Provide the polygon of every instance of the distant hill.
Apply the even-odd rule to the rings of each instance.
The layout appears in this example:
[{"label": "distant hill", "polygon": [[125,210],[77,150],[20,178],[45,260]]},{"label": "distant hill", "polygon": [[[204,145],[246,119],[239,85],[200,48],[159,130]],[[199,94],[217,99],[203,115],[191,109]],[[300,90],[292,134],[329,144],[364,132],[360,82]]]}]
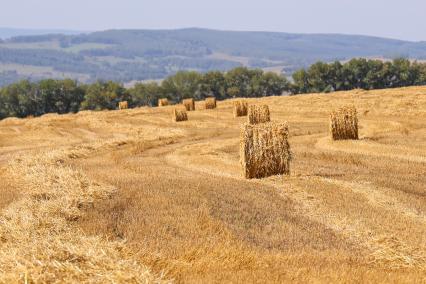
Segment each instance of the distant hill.
[{"label": "distant hill", "polygon": [[0,27],[0,39],[6,39],[19,36],[29,36],[36,35],[53,34],[57,34],[72,35],[84,33],[80,31],[65,30],[61,29],[26,29],[10,28]]},{"label": "distant hill", "polygon": [[309,65],[319,60],[325,61],[344,60],[356,57],[376,57],[385,58],[406,57],[422,60],[426,59],[426,42],[413,42],[367,36],[330,34],[297,34],[270,32],[247,32],[225,31],[191,28],[176,30],[111,30],[86,34],[53,34],[17,36],[0,42],[0,84],[6,84],[22,78],[39,79],[49,77],[59,78],[70,77],[86,82],[101,79],[111,79],[124,82],[163,78],[179,70],[195,70],[203,72],[211,70],[226,70],[239,66],[255,67],[290,74],[295,70]]}]

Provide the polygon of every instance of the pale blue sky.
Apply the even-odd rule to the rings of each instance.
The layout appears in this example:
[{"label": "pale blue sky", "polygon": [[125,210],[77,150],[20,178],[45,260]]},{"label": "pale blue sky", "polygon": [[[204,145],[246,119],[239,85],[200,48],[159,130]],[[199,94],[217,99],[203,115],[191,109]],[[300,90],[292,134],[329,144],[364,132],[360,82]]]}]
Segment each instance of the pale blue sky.
[{"label": "pale blue sky", "polygon": [[87,30],[96,30],[126,28],[150,29],[167,28],[199,27],[230,30],[251,30],[276,31],[302,33],[336,33],[372,35],[410,40],[426,40],[426,0],[271,0],[259,0],[255,1],[241,0],[124,0],[115,1],[104,0],[0,0],[1,8],[0,27]]}]

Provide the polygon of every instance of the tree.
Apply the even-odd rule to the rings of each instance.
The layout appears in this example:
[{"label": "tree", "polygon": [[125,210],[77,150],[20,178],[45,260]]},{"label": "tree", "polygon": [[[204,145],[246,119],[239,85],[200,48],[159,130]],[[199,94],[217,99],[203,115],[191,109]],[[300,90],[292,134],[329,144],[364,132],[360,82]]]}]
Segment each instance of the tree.
[{"label": "tree", "polygon": [[407,59],[402,58],[398,58],[398,59],[393,60],[393,62],[394,80],[392,87],[401,87],[405,86],[412,85],[414,84],[415,80],[411,71],[411,64],[409,60]]},{"label": "tree", "polygon": [[366,89],[375,89],[384,88],[385,86],[385,79],[383,76],[383,71],[384,65],[382,61],[378,60],[369,60],[367,64],[368,64],[368,71],[364,79],[364,84]]},{"label": "tree", "polygon": [[255,96],[258,97],[272,96],[277,95],[281,95],[285,91],[289,90],[289,84],[288,80],[284,77],[272,72],[267,72],[258,77],[259,76],[252,77],[252,88]]},{"label": "tree", "polygon": [[263,72],[262,70],[251,70],[245,67],[238,67],[231,70],[225,74],[226,85],[228,89],[233,87],[233,90],[239,90],[239,93],[235,96],[240,97],[253,97],[254,95],[252,85],[252,81],[253,77],[257,76],[261,76]]},{"label": "tree", "polygon": [[395,79],[394,68],[392,62],[385,62],[382,67],[379,77],[382,78],[383,84],[383,88],[391,88],[394,84]]},{"label": "tree", "polygon": [[343,90],[345,87],[345,83],[343,70],[343,66],[339,61],[335,61],[335,62],[329,65],[328,75],[328,80],[327,84],[332,87],[330,88],[335,91]]},{"label": "tree", "polygon": [[29,115],[40,115],[44,113],[40,106],[40,99],[36,91],[35,85],[26,80],[25,80],[10,85],[2,89],[1,92],[2,101],[1,110],[3,116],[8,116],[25,117]]},{"label": "tree", "polygon": [[202,75],[200,87],[200,94],[202,98],[213,96],[218,99],[225,99],[227,96],[227,87],[225,77],[223,73],[218,71],[211,71]]},{"label": "tree", "polygon": [[426,64],[418,63],[419,62],[414,62],[412,65],[412,73],[415,78],[414,83],[414,85],[426,85]]},{"label": "tree", "polygon": [[301,69],[293,73],[292,77],[293,79],[293,83],[291,87],[292,91],[292,93],[297,94],[303,93],[307,93],[311,90],[309,82],[309,78],[308,74],[305,69]]},{"label": "tree", "polygon": [[108,109],[112,110],[117,108],[118,102],[125,100],[132,104],[130,95],[127,91],[121,84],[111,81],[105,82],[99,81],[95,83],[88,86],[83,103],[82,101],[81,109],[97,110]]},{"label": "tree", "polygon": [[237,97],[240,93],[240,89],[237,87],[231,87],[226,90],[227,95],[231,98],[233,98]]},{"label": "tree", "polygon": [[368,73],[369,69],[368,63],[366,59],[362,58],[358,59],[353,59],[344,65],[344,68],[346,72],[348,88],[346,89],[354,89],[359,88],[364,89],[368,89],[368,87],[365,81],[365,79]]},{"label": "tree", "polygon": [[322,62],[318,62],[310,66],[307,72],[308,74],[308,78],[311,92],[323,92],[327,89],[331,89],[332,88],[331,84],[331,79],[329,73],[330,68],[328,64]]},{"label": "tree", "polygon": [[59,113],[78,112],[80,105],[84,98],[84,90],[78,86],[76,82],[72,80],[68,79],[64,80],[55,80],[49,79],[40,81],[37,86],[37,92],[39,93],[41,106],[42,108],[41,112],[46,113]]},{"label": "tree", "polygon": [[157,103],[159,98],[162,96],[163,92],[160,86],[155,82],[151,82],[149,83],[141,83],[135,84],[135,86],[131,89],[129,91],[132,97],[133,106],[155,106]]},{"label": "tree", "polygon": [[201,98],[200,87],[201,75],[194,71],[179,71],[174,75],[169,77],[163,81],[161,85],[164,93],[168,98],[174,100],[178,102],[185,98],[192,98],[199,99]]}]

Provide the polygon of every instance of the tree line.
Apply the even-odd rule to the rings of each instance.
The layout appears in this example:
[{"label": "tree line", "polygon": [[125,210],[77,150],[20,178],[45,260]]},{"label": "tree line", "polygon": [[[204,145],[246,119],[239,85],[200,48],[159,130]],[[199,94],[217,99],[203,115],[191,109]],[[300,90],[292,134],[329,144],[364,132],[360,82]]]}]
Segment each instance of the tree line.
[{"label": "tree line", "polygon": [[345,63],[337,61],[333,63],[329,64],[322,62],[318,62],[312,65],[307,69],[302,69],[292,73],[293,81],[291,89],[293,94],[324,92],[340,91],[356,89],[366,89],[364,90],[391,88],[419,85],[426,85],[426,63],[411,62],[407,59],[396,59],[392,61],[370,60],[361,58],[359,59],[353,59]]},{"label": "tree line", "polygon": [[156,106],[158,98],[167,98],[175,103],[187,98],[193,98],[199,100],[209,97],[215,97],[219,100],[236,97],[259,97],[280,95],[284,92],[295,94],[318,92],[328,92],[361,88],[368,89],[390,88],[417,85],[426,85],[426,64],[414,62],[404,59],[397,59],[391,62],[385,62],[378,60],[353,59],[345,63],[338,62],[330,63],[318,62],[305,69],[297,70],[292,76],[292,80],[274,73],[242,67],[235,68],[227,72],[213,71],[205,73],[200,73],[193,71],[180,71],[159,83],[155,82],[137,83],[133,88],[125,88],[122,84],[112,81],[98,81],[92,84],[81,84],[71,79],[59,80],[48,79],[35,82],[25,80],[9,85],[0,89],[0,119],[11,116],[24,117],[31,115],[37,116],[52,112],[60,114],[82,110],[91,110],[116,109],[119,101],[128,101],[129,107],[148,106]]},{"label": "tree line", "polygon": [[213,71],[205,73],[200,73],[193,71],[179,71],[175,75],[168,77],[161,82],[136,83],[133,88],[125,88],[122,84],[112,81],[98,81],[92,84],[82,84],[70,79],[60,80],[48,79],[35,82],[24,80],[7,86],[0,89],[0,119],[12,116],[17,117],[38,116],[48,113],[56,113],[60,114],[82,110],[93,110],[116,109],[119,101],[128,101],[129,107],[148,106],[156,106],[159,98],[167,98],[176,103],[185,98],[192,98],[199,100],[209,97],[215,97],[220,100],[233,97],[256,97],[278,95],[289,89],[290,82],[284,77],[273,73],[266,73],[261,70],[252,70],[242,67],[238,67],[225,73],[217,71]]}]

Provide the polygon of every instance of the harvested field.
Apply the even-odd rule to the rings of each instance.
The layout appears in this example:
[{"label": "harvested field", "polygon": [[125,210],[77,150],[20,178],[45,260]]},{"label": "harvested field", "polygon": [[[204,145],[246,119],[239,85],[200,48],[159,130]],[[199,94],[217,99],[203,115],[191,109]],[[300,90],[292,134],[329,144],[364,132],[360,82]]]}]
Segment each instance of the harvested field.
[{"label": "harvested field", "polygon": [[[23,283],[26,277],[29,282],[99,282],[132,283],[166,281],[181,283],[229,282],[236,283],[280,283],[287,282],[310,283],[424,283],[426,269],[426,86],[399,89],[332,93],[247,99],[248,105],[267,105],[275,123],[288,122],[292,158],[290,175],[274,175],[260,179],[246,179],[241,175],[240,154],[240,134],[242,121],[233,116],[234,100],[217,102],[217,111],[195,111],[186,123],[175,123],[170,118],[172,109],[150,108],[145,107],[123,111],[85,111],[77,114],[51,115],[28,119],[7,119],[0,122],[0,283]],[[334,140],[329,136],[330,111],[353,104],[357,111],[359,140]],[[249,127],[256,128],[263,124],[254,124]]]}]

